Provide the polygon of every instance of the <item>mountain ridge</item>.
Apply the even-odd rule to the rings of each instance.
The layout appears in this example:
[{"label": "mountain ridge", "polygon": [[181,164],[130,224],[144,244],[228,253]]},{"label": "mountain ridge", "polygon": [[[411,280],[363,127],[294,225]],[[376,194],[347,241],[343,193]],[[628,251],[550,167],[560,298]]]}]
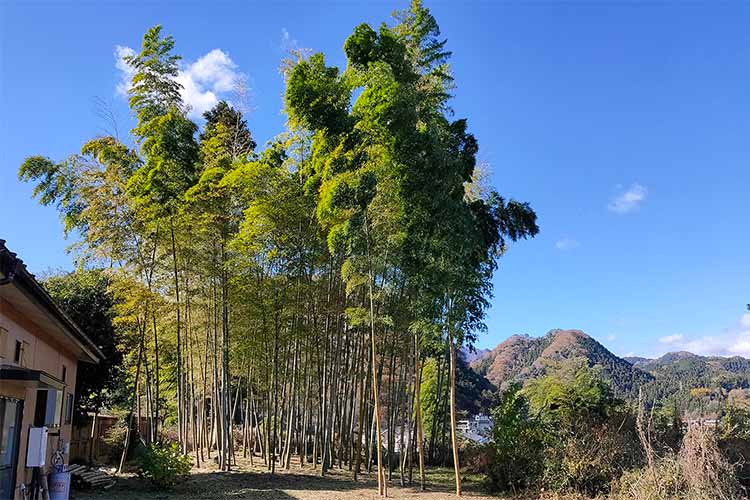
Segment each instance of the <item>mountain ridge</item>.
[{"label": "mountain ridge", "polygon": [[688,411],[697,407],[703,410],[708,408],[693,389],[710,389],[699,393],[708,394],[709,406],[718,404],[720,400],[732,397],[733,391],[750,393],[750,359],[739,357],[703,356],[684,351],[666,353],[658,358],[634,357],[619,357],[583,331],[575,329],[554,329],[539,338],[527,335],[513,335],[487,352],[480,354],[469,363],[471,368],[486,378],[502,392],[512,383],[522,383],[545,375],[551,365],[574,359],[585,360],[590,367],[598,366],[604,378],[610,380],[616,396],[631,400],[636,399],[641,388],[648,401],[674,402]]},{"label": "mountain ridge", "polygon": [[473,361],[470,366],[486,377],[501,390],[516,382],[522,383],[526,380],[543,376],[550,366],[567,360],[585,359],[590,367],[599,366],[604,377],[610,380],[616,394],[620,396],[629,396],[641,386],[652,380],[653,376],[607,350],[604,346],[583,331],[576,329],[553,329],[541,337],[532,337],[528,335],[513,335],[484,355]]}]

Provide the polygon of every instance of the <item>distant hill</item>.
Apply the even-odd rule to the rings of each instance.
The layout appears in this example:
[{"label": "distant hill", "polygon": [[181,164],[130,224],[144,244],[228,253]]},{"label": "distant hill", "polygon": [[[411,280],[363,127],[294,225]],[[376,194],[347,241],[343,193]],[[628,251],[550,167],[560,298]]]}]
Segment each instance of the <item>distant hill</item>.
[{"label": "distant hill", "polygon": [[630,357],[625,359],[638,368],[651,374],[666,387],[679,387],[681,382],[683,386],[696,387],[720,387],[726,390],[750,388],[750,360],[739,356],[732,357],[702,356],[683,351],[666,354],[656,359]]},{"label": "distant hill", "polygon": [[742,392],[750,388],[750,360],[738,356],[732,357],[702,356],[683,351],[666,354],[658,359],[646,360],[637,366],[655,377],[655,381],[647,386],[646,390],[649,398],[660,401],[672,401],[689,413],[717,413],[724,400],[732,397],[732,393]]},{"label": "distant hill", "polygon": [[611,381],[615,393],[622,397],[628,397],[636,393],[639,387],[653,380],[653,376],[607,350],[605,347],[581,330],[566,330],[554,329],[542,337],[534,338],[527,335],[514,335],[486,354],[473,361],[470,365],[479,373],[485,376],[495,385],[502,390],[514,382],[521,382],[544,375],[550,365],[566,360],[579,359],[587,359],[589,366],[599,366],[605,378]]},{"label": "distant hill", "polygon": [[582,358],[588,361],[589,366],[599,366],[603,374],[611,383],[616,394],[627,399],[636,399],[640,387],[648,401],[657,401],[663,404],[675,404],[686,413],[715,413],[723,401],[735,394],[750,392],[750,360],[738,356],[729,358],[700,356],[685,351],[669,353],[657,359],[638,357],[619,358],[594,339],[581,330],[566,330],[554,329],[542,337],[534,338],[527,335],[515,335],[509,338],[490,351],[480,355],[470,362],[470,367],[503,391],[512,382],[521,382],[544,375],[551,364],[569,359]]},{"label": "distant hill", "polygon": [[492,350],[488,349],[477,349],[473,351],[466,349],[462,349],[461,354],[465,362],[469,364],[489,353]]},{"label": "distant hill", "polygon": [[627,356],[622,358],[627,361],[633,365],[634,366],[639,366],[647,362],[652,361],[650,358],[631,356]]}]

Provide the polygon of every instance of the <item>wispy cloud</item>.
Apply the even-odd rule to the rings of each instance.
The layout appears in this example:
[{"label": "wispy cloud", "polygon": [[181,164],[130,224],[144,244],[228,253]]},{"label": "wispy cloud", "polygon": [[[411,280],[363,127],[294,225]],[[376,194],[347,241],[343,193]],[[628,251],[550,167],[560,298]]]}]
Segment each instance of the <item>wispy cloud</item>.
[{"label": "wispy cloud", "polygon": [[132,85],[132,78],[134,74],[134,68],[125,61],[125,58],[131,56],[135,55],[135,51],[131,48],[126,46],[115,45],[114,55],[116,61],[115,65],[120,74],[120,80],[116,86],[116,94],[123,96],[127,96],[128,91]]},{"label": "wispy cloud", "polygon": [[684,336],[681,334],[673,334],[675,335],[670,335],[659,338],[659,342],[663,344],[670,345],[678,344],[684,340]]},{"label": "wispy cloud", "polygon": [[694,337],[688,337],[682,334],[671,335],[660,338],[659,342],[672,350],[688,351],[696,354],[703,355],[733,356],[737,355],[750,357],[750,319],[746,313],[734,325],[727,328],[720,334]]},{"label": "wispy cloud", "polygon": [[281,36],[280,47],[283,52],[287,52],[290,50],[298,48],[298,44],[297,40],[292,37],[289,32],[286,28],[282,28],[281,32]]},{"label": "wispy cloud", "polygon": [[626,214],[637,210],[647,197],[648,192],[647,188],[637,183],[634,183],[626,190],[618,194],[609,202],[608,207],[609,210],[618,214]]},{"label": "wispy cloud", "polygon": [[[189,109],[188,115],[194,118],[198,118],[206,111],[210,109],[225,95],[231,92],[244,77],[227,53],[219,49],[214,49],[193,62],[182,65],[175,79],[182,87],[181,92],[182,100]],[[124,57],[135,54],[133,48],[117,45],[115,49],[116,67],[120,74],[120,81],[116,87],[116,93],[125,96],[132,85],[133,68],[125,62]]]},{"label": "wispy cloud", "polygon": [[618,337],[614,334],[610,334],[607,336],[607,340],[611,342],[616,340],[617,338]]},{"label": "wispy cloud", "polygon": [[566,250],[571,250],[576,248],[580,246],[580,243],[576,240],[572,238],[568,237],[564,237],[555,243],[555,247],[559,250],[565,251]]}]

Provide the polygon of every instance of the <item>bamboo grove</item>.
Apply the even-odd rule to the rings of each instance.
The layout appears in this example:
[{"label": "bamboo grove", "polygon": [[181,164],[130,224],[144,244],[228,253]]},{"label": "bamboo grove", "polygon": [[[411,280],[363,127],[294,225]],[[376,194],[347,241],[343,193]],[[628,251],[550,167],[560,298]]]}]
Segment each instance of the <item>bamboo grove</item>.
[{"label": "bamboo grove", "polygon": [[[270,471],[296,464],[325,473],[334,467],[350,469],[352,476],[375,470],[383,496],[389,480],[424,482],[425,461],[440,455],[455,464],[457,495],[460,491],[456,429],[456,352],[475,341],[492,291],[492,277],[507,241],[534,236],[538,230],[532,208],[476,186],[478,145],[463,119],[453,120],[449,102],[454,87],[448,63],[450,54],[429,11],[416,0],[388,26],[358,25],[343,45],[348,63],[344,70],[326,65],[323,53],[294,52],[282,65],[287,128],[261,150],[256,146],[239,103],[221,102],[205,115],[202,127],[189,119],[176,80],[179,60],[172,39],[155,26],[144,35],[141,51],[125,60],[135,70],[128,100],[136,124],[126,142],[113,134],[86,141],[80,152],[58,162],[42,156],[29,157],[20,168],[19,178],[33,183],[40,202],[58,207],[67,232],[76,235],[80,262],[109,269],[117,302],[116,318],[128,372],[126,407],[130,416],[127,440],[157,441],[173,430],[183,452],[192,455],[197,466],[215,459],[222,470],[231,470],[239,455],[264,462]],[[437,373],[437,391],[423,391],[421,379],[425,362]],[[429,425],[423,424],[425,408],[438,408]]]}]

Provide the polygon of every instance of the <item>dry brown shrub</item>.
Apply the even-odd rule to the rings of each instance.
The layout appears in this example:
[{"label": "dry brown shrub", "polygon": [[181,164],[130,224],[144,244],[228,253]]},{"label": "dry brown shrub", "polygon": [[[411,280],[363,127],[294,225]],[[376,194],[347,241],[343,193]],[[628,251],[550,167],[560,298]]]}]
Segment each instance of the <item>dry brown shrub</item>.
[{"label": "dry brown shrub", "polygon": [[702,425],[692,425],[684,437],[679,454],[679,461],[682,472],[690,491],[696,499],[734,500],[740,498],[739,487],[735,475],[734,467],[726,460],[719,449],[717,437],[715,431]]},{"label": "dry brown shrub", "polygon": [[656,460],[652,467],[647,467],[626,472],[613,487],[610,498],[616,500],[685,500],[687,491],[678,460],[673,456],[667,456]]},{"label": "dry brown shrub", "polygon": [[654,458],[652,463],[643,468],[630,471],[623,475],[613,487],[611,500],[734,500],[744,498],[736,478],[734,468],[721,453],[715,432],[703,426],[691,426],[683,439],[682,445],[678,454],[670,453],[664,456]]}]

